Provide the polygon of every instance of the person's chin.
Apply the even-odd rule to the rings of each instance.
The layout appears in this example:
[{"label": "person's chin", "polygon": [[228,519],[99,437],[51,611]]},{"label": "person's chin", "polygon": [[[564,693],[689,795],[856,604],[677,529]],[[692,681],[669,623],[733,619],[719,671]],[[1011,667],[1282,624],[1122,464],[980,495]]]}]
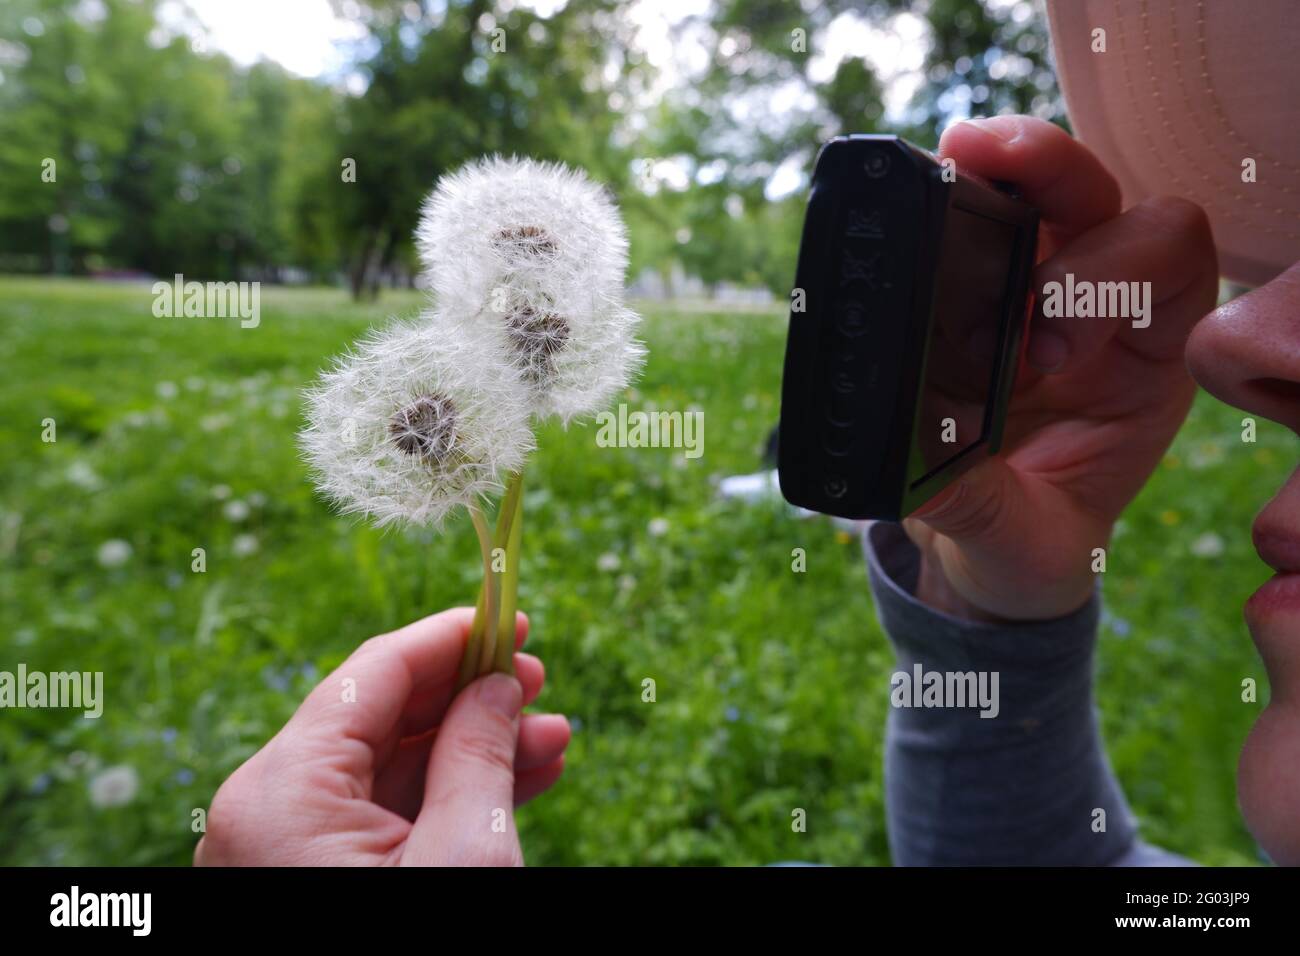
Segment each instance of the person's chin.
[{"label": "person's chin", "polygon": [[1238,767],[1238,797],[1244,819],[1257,842],[1274,863],[1285,866],[1300,866],[1300,707],[1296,702],[1275,697],[1259,717],[1243,745]]}]

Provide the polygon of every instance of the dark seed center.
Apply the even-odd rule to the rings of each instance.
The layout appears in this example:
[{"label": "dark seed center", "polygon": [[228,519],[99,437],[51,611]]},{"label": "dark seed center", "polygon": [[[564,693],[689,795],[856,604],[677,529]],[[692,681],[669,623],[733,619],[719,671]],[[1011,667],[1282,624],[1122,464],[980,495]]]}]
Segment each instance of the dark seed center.
[{"label": "dark seed center", "polygon": [[394,414],[389,425],[390,434],[395,444],[405,453],[436,463],[444,461],[450,452],[456,437],[455,408],[450,399],[439,395],[427,395],[420,397]]},{"label": "dark seed center", "polygon": [[506,328],[510,340],[524,360],[526,374],[535,380],[544,380],[555,373],[555,357],[565,346],[570,336],[570,328],[566,319],[556,312],[547,310],[539,311],[529,306],[525,306],[508,317]]},{"label": "dark seed center", "polygon": [[503,228],[492,237],[492,245],[505,253],[533,259],[543,259],[552,257],[557,251],[555,240],[544,228],[533,225],[523,225]]}]

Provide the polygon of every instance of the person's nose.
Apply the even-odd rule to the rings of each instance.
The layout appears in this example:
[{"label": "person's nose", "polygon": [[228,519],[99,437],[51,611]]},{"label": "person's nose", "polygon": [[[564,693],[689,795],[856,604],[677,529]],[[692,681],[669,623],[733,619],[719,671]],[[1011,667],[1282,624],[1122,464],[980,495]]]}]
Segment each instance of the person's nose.
[{"label": "person's nose", "polygon": [[1202,387],[1225,402],[1253,414],[1272,419],[1300,434],[1300,261],[1271,282],[1218,308],[1195,326],[1186,349],[1189,370]]}]

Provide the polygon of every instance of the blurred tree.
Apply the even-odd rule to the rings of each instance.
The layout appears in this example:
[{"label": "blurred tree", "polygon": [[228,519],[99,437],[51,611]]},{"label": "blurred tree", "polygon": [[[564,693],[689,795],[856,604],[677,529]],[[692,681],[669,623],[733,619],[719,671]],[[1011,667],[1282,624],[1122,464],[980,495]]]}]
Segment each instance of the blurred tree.
[{"label": "blurred tree", "polygon": [[333,95],[328,89],[267,64],[239,71],[222,55],[197,55],[186,38],[170,38],[157,30],[157,0],[104,0],[96,5],[63,0],[15,0],[0,11],[0,71],[0,254],[26,255],[31,265],[49,271],[80,271],[106,264],[165,274],[176,272],[222,278],[267,272],[292,260],[287,185],[307,146],[320,152]]},{"label": "blurred tree", "polygon": [[[327,83],[299,78],[268,62],[243,69],[158,25],[161,0],[7,0],[0,8],[0,265],[66,272],[109,266],[221,278],[306,276],[326,282],[345,272],[355,295],[376,293],[382,279],[409,281],[417,269],[411,239],[421,201],[438,176],[472,158],[491,152],[524,154],[583,166],[617,193],[633,233],[632,268],[683,269],[712,285],[727,281],[765,285],[782,295],[792,273],[805,185],[819,144],[842,131],[890,131],[932,146],[944,124],[973,112],[1027,111],[1059,120],[1060,106],[1046,58],[1045,28],[1027,0],[714,0],[706,12],[677,22],[673,40],[705,58],[664,91],[644,57],[628,5],[612,0],[569,0],[547,16],[508,0],[334,0],[337,11],[365,27],[355,46],[354,71]],[[877,74],[883,53],[908,64],[906,75]],[[905,86],[915,93],[904,106],[896,94]]]},{"label": "blurred tree", "polygon": [[[344,104],[345,124],[328,194],[337,196],[353,295],[376,291],[378,275],[400,260],[411,261],[411,239],[422,200],[439,176],[474,157],[497,152],[568,161],[617,189],[625,183],[631,154],[614,140],[629,85],[643,68],[631,49],[631,35],[613,0],[573,0],[548,19],[503,0],[450,0],[444,2],[373,2],[361,5],[375,52],[359,66],[367,81],[365,92]],[[355,160],[356,183],[343,183],[338,164],[344,159]]]},{"label": "blurred tree", "polygon": [[[1029,2],[987,4],[977,0],[830,0],[796,3],[785,0],[717,0],[710,13],[685,19],[677,28],[679,38],[697,40],[711,53],[707,65],[668,97],[643,145],[650,159],[672,158],[687,170],[689,197],[676,204],[683,217],[669,228],[690,238],[675,245],[675,259],[707,281],[716,274],[748,282],[759,276],[772,291],[784,297],[792,276],[802,218],[801,196],[820,145],[837,134],[888,131],[933,148],[941,130],[953,120],[980,113],[1029,112],[1059,121],[1062,113],[1047,55],[1046,27]],[[901,26],[925,45],[919,67],[909,76],[879,77],[871,61],[883,52],[896,56],[902,51]],[[888,83],[902,80],[916,87],[910,102],[891,116],[884,107]],[[726,212],[739,199],[744,212],[739,218]]]}]

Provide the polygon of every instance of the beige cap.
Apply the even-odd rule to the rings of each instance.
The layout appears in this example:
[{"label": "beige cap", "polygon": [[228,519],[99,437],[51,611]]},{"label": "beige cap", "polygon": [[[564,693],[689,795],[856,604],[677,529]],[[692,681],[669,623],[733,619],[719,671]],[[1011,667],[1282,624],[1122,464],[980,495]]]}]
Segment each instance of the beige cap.
[{"label": "beige cap", "polygon": [[1151,195],[1174,194],[1199,203],[1210,216],[1223,275],[1242,284],[1262,285],[1300,259],[1300,0],[1047,0],[1057,70],[1074,133],[1095,152],[1121,184],[1125,208]]}]

